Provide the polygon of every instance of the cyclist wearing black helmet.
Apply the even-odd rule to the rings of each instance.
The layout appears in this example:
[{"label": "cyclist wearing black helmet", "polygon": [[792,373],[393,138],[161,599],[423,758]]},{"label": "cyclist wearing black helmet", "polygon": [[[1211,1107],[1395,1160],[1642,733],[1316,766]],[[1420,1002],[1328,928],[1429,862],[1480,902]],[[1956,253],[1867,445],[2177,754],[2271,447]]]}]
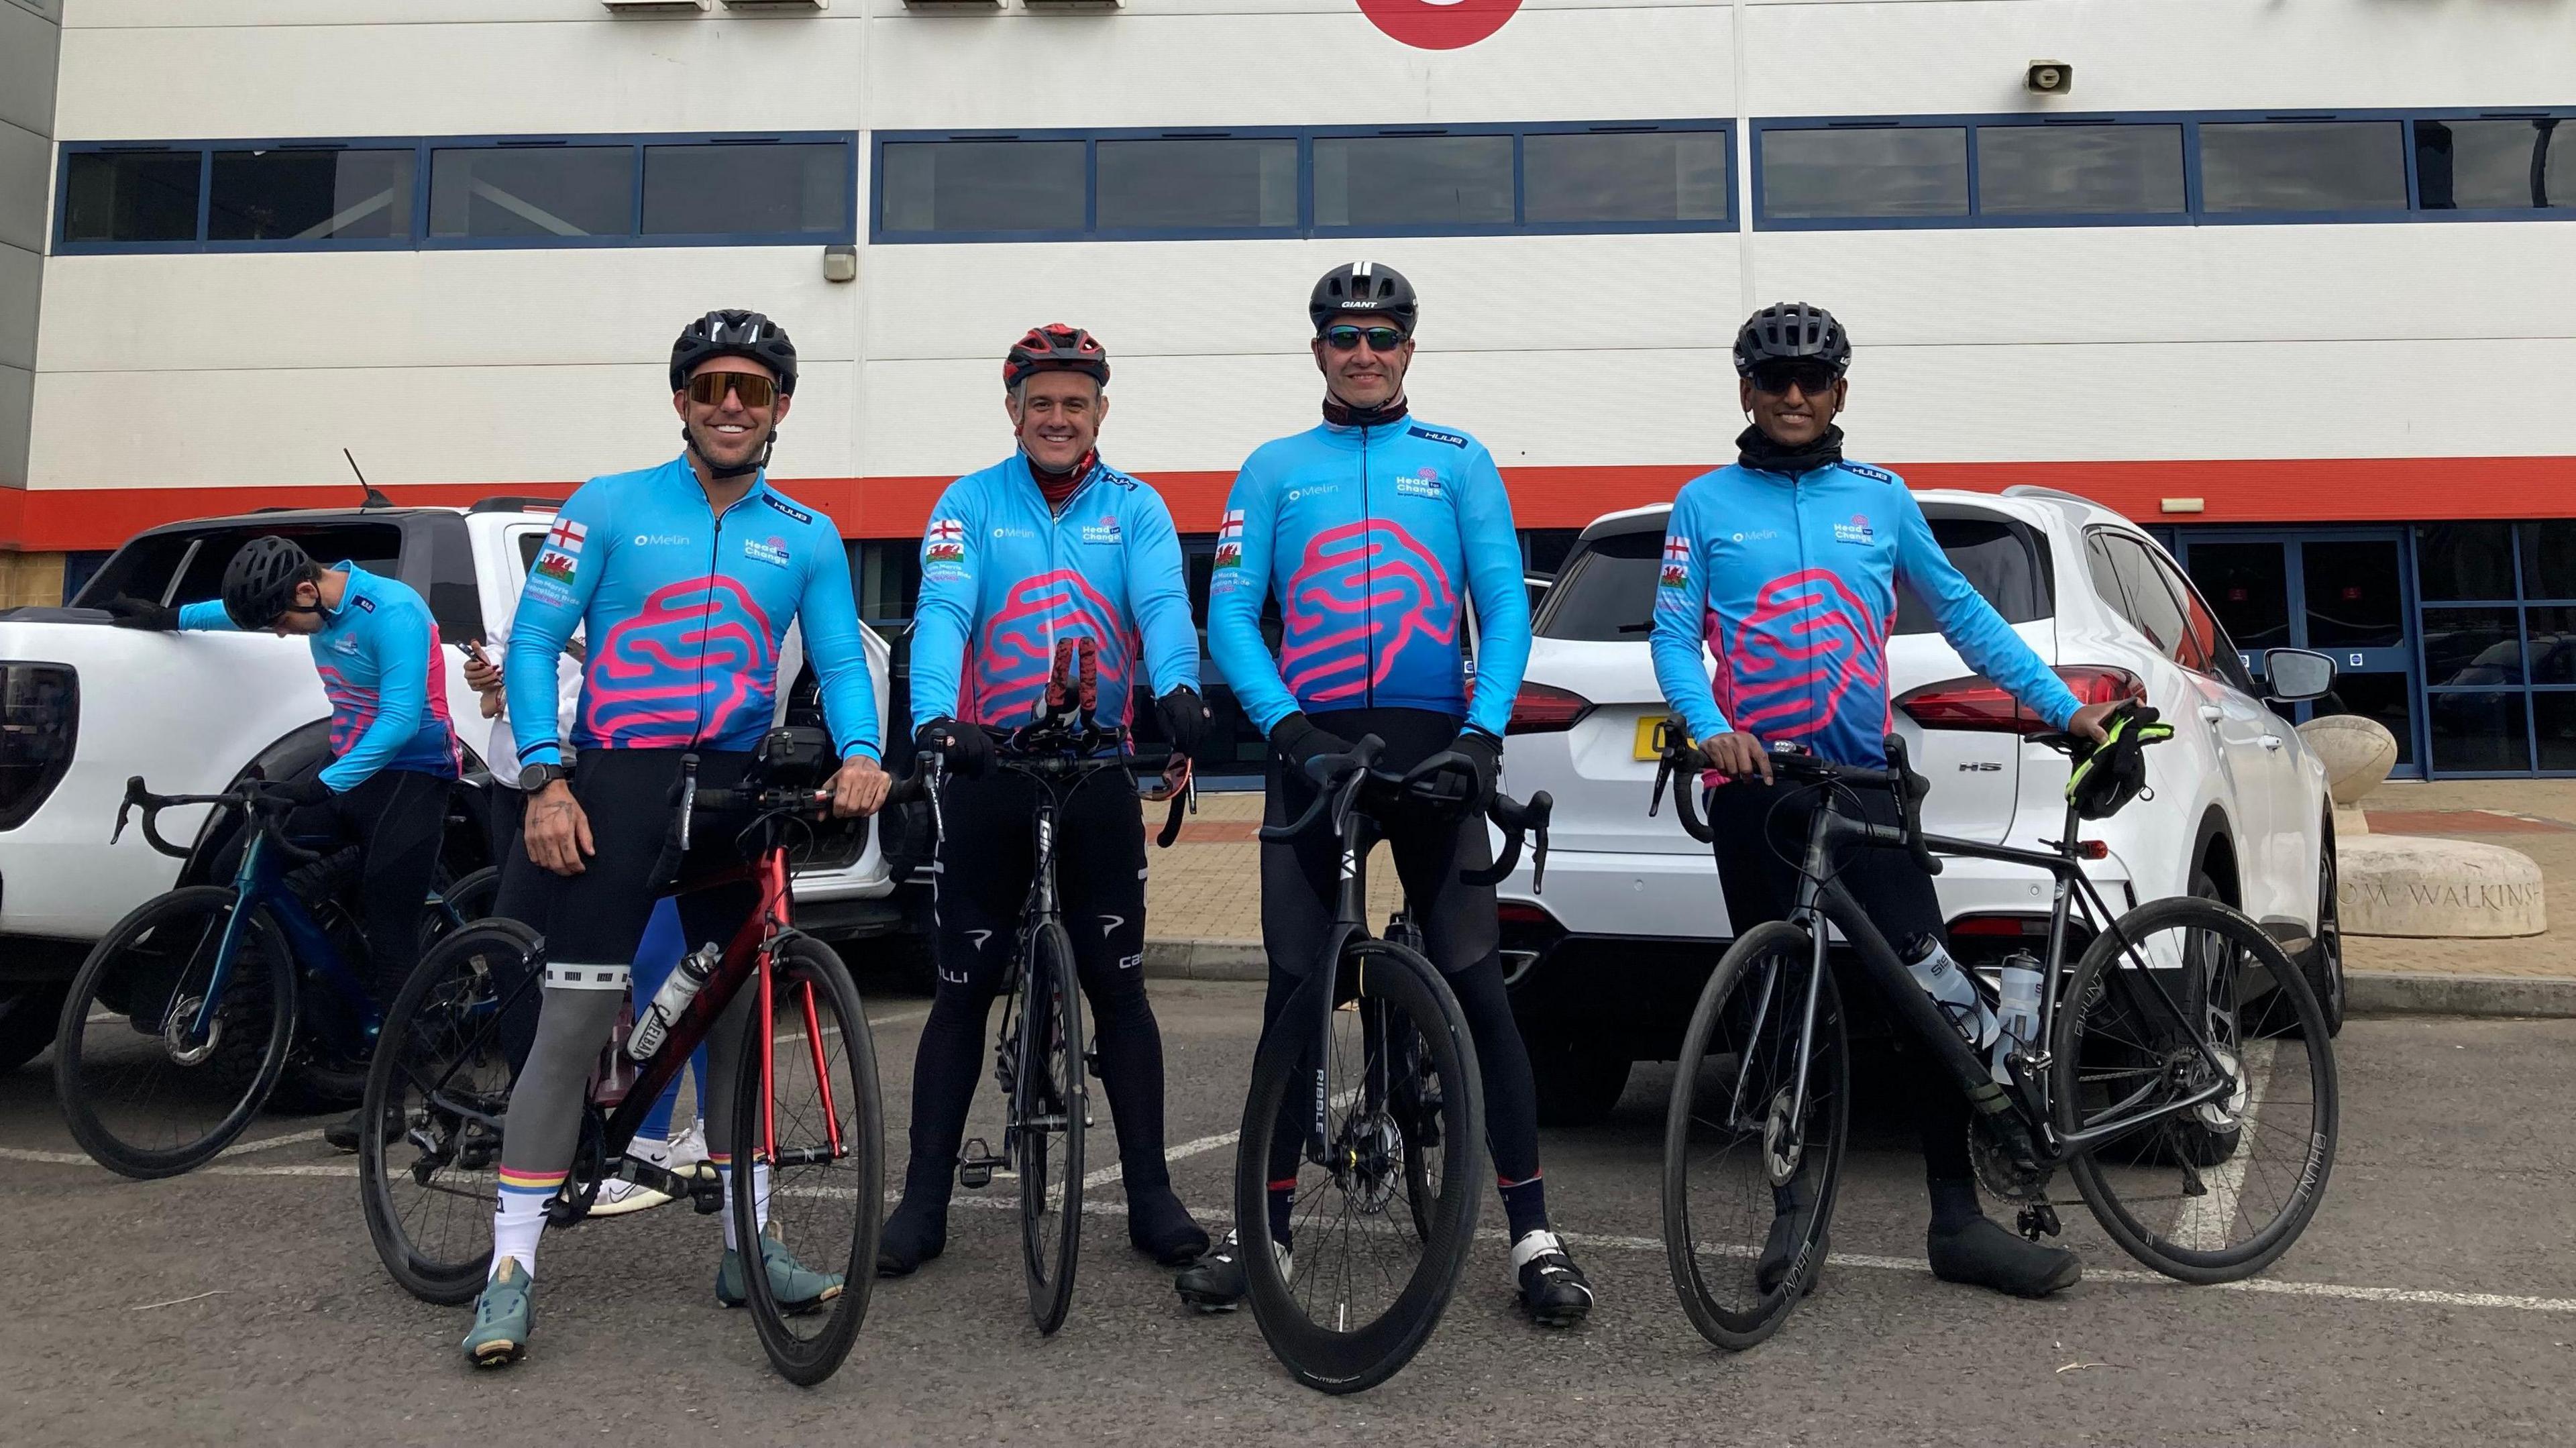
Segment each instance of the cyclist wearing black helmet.
[{"label": "cyclist wearing black helmet", "polygon": [[[418,959],[420,915],[435,874],[451,782],[459,777],[459,757],[445,694],[438,628],[421,596],[406,584],[365,571],[347,560],[326,568],[286,538],[271,535],[250,539],[228,562],[218,598],[175,609],[122,597],[108,605],[120,626],[261,633],[306,637],[330,707],[332,761],[314,778],[273,782],[267,789],[304,807],[288,824],[300,834],[329,834],[359,845],[359,899],[379,1007],[389,1005]],[[326,1130],[326,1140],[344,1152],[358,1149],[359,1121],[354,1115]]]},{"label": "cyclist wearing black helmet", "polygon": [[[1404,389],[1420,307],[1409,279],[1383,263],[1357,262],[1328,271],[1310,293],[1311,351],[1327,387],[1320,426],[1258,448],[1242,468],[1226,505],[1210,591],[1209,651],[1272,747],[1266,819],[1282,825],[1303,812],[1317,788],[1301,766],[1370,733],[1385,741],[1384,766],[1401,770],[1452,749],[1477,766],[1470,807],[1456,821],[1385,820],[1393,860],[1421,914],[1430,959],[1446,976],[1472,1030],[1487,1116],[1487,1138],[1508,1220],[1515,1286],[1525,1309],[1542,1325],[1570,1325],[1590,1311],[1594,1291],[1549,1223],[1539,1162],[1534,1075],[1503,984],[1494,890],[1461,883],[1458,873],[1487,866],[1491,847],[1482,811],[1499,771],[1503,731],[1529,655],[1530,615],[1508,494],[1487,449],[1469,435],[1410,418]],[[1284,1007],[1323,946],[1334,917],[1338,851],[1331,837],[1316,834],[1262,847],[1262,932],[1271,963],[1264,1026]],[[1229,1310],[1246,1291],[1236,1235],[1177,1279],[1179,1295],[1202,1310]],[[1288,1192],[1273,1190],[1267,1236],[1279,1251],[1291,1250]],[[1472,698],[1462,663],[1462,629],[1472,606],[1479,634]],[[1284,627],[1275,659],[1261,627],[1263,606],[1276,596]],[[1270,1178],[1293,1185],[1292,1163],[1274,1162]]]},{"label": "cyclist wearing black helmet", "polygon": [[[530,572],[507,650],[503,679],[527,803],[526,853],[558,879],[542,915],[547,975],[535,1041],[514,1088],[501,1152],[493,1269],[463,1348],[476,1365],[508,1364],[524,1353],[530,1321],[530,1284],[545,1207],[572,1167],[586,1077],[614,1023],[660,882],[654,878],[684,753],[695,753],[705,788],[735,789],[774,718],[780,647],[790,623],[798,623],[841,765],[830,783],[836,813],[872,814],[886,798],[876,710],[843,544],[834,523],[770,487],[763,470],[798,383],[795,349],[783,329],[755,311],[714,311],[687,325],[673,345],[669,370],[673,407],[683,420],[684,454],[658,467],[589,480],[563,505]],[[715,1298],[739,1306],[751,1242],[775,1295],[791,1307],[837,1296],[841,1278],[804,1267],[757,1223],[736,1223],[727,1204]],[[754,1000],[745,992],[710,1033],[708,1160],[730,1173],[731,1091]],[[749,882],[689,893],[679,906],[690,941],[730,940],[758,899]],[[577,626],[587,638],[581,698],[568,730],[578,759],[564,759],[557,660]],[[730,862],[735,830],[719,812],[701,810],[685,875]]]},{"label": "cyclist wearing black helmet", "polygon": [[[1900,477],[1844,459],[1838,417],[1848,398],[1849,337],[1832,314],[1805,304],[1776,304],[1752,315],[1734,343],[1741,401],[1751,423],[1738,439],[1739,461],[1686,483],[1674,503],[1660,574],[1651,650],[1662,691],[1727,782],[1707,797],[1728,918],[1737,932],[1787,915],[1813,799],[1772,789],[1767,744],[1793,741],[1836,763],[1883,766],[1889,707],[1885,650],[1900,578],[1930,605],[1942,633],[1971,666],[2002,685],[2048,724],[2098,740],[2118,702],[2081,703],[1948,560]],[[2074,1253],[2025,1241],[1981,1215],[1968,1145],[1970,1110],[1956,1083],[1921,1052],[1912,1088],[1933,1210],[1927,1246],[1936,1276],[2026,1296],[2046,1295],[2080,1278]],[[1841,864],[1839,877],[1892,940],[1944,950],[1944,921],[1930,878],[1903,852],[1857,848]],[[1791,1268],[1803,1199],[1797,1179],[1774,1189],[1778,1216],[1756,1274],[1766,1292]],[[1894,801],[1882,792],[1860,799],[1874,823],[1894,824]],[[1703,647],[1719,661],[1714,679],[1703,665]]]},{"label": "cyclist wearing black helmet", "polygon": [[[884,1225],[878,1261],[883,1275],[905,1275],[943,1252],[950,1192],[975,1082],[988,1056],[982,1033],[1019,934],[1034,862],[1029,834],[1037,784],[1019,775],[988,776],[990,734],[1028,723],[1048,684],[1060,642],[1079,639],[1096,648],[1100,725],[1126,725],[1138,681],[1153,688],[1166,735],[1184,760],[1204,731],[1196,643],[1174,523],[1152,487],[1101,462],[1095,443],[1108,409],[1106,351],[1085,329],[1057,324],[1031,329],[1007,352],[1001,375],[1018,449],[1004,462],[959,479],[942,494],[926,531],[910,672],[917,746],[944,751],[955,770],[942,792],[945,833],[935,871],[940,979],[914,1069],[909,1160],[902,1203]],[[1146,866],[1142,820],[1127,773],[1097,774],[1067,797],[1056,828],[1083,846],[1058,856],[1062,907],[1071,930],[1078,976],[1093,1012],[1101,1074],[1117,1134],[1132,1246],[1169,1266],[1196,1259],[1209,1240],[1171,1189],[1164,1153],[1164,1077],[1161,1040],[1143,977]]]}]

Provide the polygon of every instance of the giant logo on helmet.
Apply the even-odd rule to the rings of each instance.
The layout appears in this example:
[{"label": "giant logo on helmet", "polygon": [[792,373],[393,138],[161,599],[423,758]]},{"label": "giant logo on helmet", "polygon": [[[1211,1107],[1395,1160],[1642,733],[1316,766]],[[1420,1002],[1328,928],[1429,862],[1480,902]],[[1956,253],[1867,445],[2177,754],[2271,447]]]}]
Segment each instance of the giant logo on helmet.
[{"label": "giant logo on helmet", "polygon": [[1522,0],[1358,0],[1361,11],[1378,29],[1398,41],[1417,48],[1443,50],[1463,48],[1492,36],[1517,12]]},{"label": "giant logo on helmet", "polygon": [[1761,737],[1800,738],[1825,729],[1837,716],[1847,695],[1859,688],[1864,700],[1884,697],[1884,628],[1868,605],[1829,570],[1810,570],[1777,578],[1761,589],[1751,609],[1722,641],[1731,686],[1722,702],[1734,727]]},{"label": "giant logo on helmet", "polygon": [[1358,698],[1388,678],[1409,646],[1424,642],[1457,660],[1457,600],[1449,579],[1435,556],[1404,530],[1380,519],[1350,524],[1319,533],[1310,540],[1283,605],[1284,639],[1279,661],[1284,680],[1299,700],[1315,704]]}]

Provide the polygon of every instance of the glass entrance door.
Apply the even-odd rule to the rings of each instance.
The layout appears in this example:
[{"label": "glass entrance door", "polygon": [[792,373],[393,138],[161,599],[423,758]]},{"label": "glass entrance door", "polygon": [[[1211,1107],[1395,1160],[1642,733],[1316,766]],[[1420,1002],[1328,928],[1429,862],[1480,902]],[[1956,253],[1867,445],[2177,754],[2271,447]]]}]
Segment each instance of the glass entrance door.
[{"label": "glass entrance door", "polygon": [[2338,671],[2333,692],[2312,704],[2277,706],[2297,722],[2322,714],[2357,714],[2377,719],[2394,734],[2400,752],[2396,775],[2422,774],[2414,709],[2414,641],[2410,635],[2400,536],[2392,531],[2313,538],[2220,533],[2182,535],[2174,551],[2234,640],[2249,671],[2261,676],[2264,650],[2276,647],[2311,648],[2334,658]]}]

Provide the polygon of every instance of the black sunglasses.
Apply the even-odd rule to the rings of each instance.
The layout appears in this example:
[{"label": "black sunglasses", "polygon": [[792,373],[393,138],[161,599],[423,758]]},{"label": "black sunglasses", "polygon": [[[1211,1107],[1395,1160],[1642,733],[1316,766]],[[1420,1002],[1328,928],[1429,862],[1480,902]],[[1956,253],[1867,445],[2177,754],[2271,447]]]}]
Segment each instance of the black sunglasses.
[{"label": "black sunglasses", "polygon": [[1347,352],[1356,350],[1364,340],[1373,352],[1390,354],[1404,343],[1407,335],[1393,327],[1362,327],[1338,325],[1326,329],[1322,334],[1323,339],[1334,351]]},{"label": "black sunglasses", "polygon": [[1829,391],[1838,378],[1838,373],[1826,363],[1808,361],[1766,362],[1756,366],[1750,374],[1751,383],[1757,390],[1770,395],[1783,395],[1794,385],[1802,395],[1815,396]]}]

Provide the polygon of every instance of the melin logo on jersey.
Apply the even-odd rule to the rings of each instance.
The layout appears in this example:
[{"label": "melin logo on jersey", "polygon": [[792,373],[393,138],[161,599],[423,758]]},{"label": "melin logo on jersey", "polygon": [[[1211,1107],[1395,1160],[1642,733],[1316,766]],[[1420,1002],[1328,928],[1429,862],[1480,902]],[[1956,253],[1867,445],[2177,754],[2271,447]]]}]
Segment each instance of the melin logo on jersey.
[{"label": "melin logo on jersey", "polygon": [[1519,10],[1521,0],[1357,0],[1362,13],[1382,32],[1401,43],[1421,49],[1450,50],[1472,45],[1493,36]]}]

